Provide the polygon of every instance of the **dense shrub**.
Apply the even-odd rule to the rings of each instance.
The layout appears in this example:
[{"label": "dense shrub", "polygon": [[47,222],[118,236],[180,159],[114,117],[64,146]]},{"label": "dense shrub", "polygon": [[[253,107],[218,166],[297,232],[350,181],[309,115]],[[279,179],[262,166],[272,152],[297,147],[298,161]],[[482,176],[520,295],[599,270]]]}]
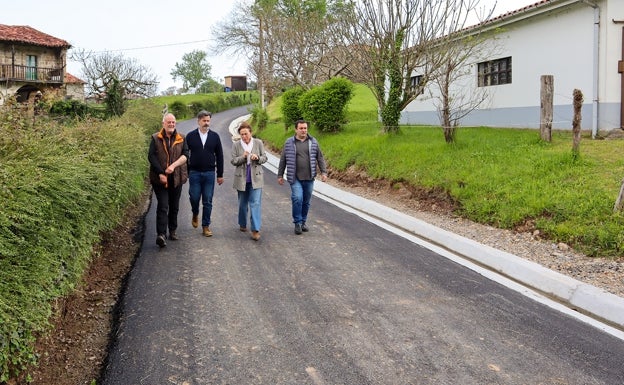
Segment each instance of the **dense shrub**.
[{"label": "dense shrub", "polygon": [[254,124],[257,128],[259,130],[265,129],[268,123],[268,115],[267,110],[258,105],[252,109],[252,120]]},{"label": "dense shrub", "polygon": [[207,111],[212,112],[220,111],[222,109],[218,100],[207,99],[203,101],[203,109]]},{"label": "dense shrub", "polygon": [[149,134],[160,125],[161,109],[154,104],[145,101],[131,104],[126,114],[108,121],[88,120],[72,125],[62,125],[43,116],[33,124],[31,119],[18,115],[18,110],[3,106],[0,116],[0,200],[3,204],[0,219],[0,384],[22,372],[37,361],[34,352],[35,337],[47,332],[54,300],[71,292],[75,288],[89,263],[94,244],[98,243],[101,232],[114,228],[121,219],[125,206],[144,191],[148,167],[146,158]]},{"label": "dense shrub", "polygon": [[282,115],[284,121],[285,129],[287,129],[292,126],[294,126],[294,123],[303,116],[299,107],[299,102],[301,97],[306,91],[301,87],[297,86],[289,89],[284,92],[281,97],[282,101],[281,109]]},{"label": "dense shrub", "polygon": [[299,102],[299,109],[301,110],[303,118],[308,121],[321,131],[326,132],[336,132],[341,130],[346,121],[346,108],[349,101],[353,97],[354,86],[352,82],[347,79],[337,77],[324,82],[323,84],[308,91],[301,96]]},{"label": "dense shrub", "polygon": [[188,106],[184,103],[180,101],[173,101],[168,107],[168,111],[176,116],[177,119],[184,119],[188,118],[190,114]]},{"label": "dense shrub", "polygon": [[190,113],[192,117],[197,116],[198,113],[203,110],[206,109],[205,105],[206,104],[201,101],[194,101],[190,103],[189,107]]},{"label": "dense shrub", "polygon": [[161,96],[151,99],[156,103],[162,105],[168,105],[168,110],[174,114],[178,120],[193,118],[201,110],[206,110],[213,113],[219,112],[236,107],[252,104],[258,100],[257,91],[239,91],[235,92],[223,92],[207,94],[178,95],[170,96]]},{"label": "dense shrub", "polygon": [[87,104],[76,100],[71,99],[69,100],[60,100],[53,102],[49,110],[50,114],[58,115],[74,117],[86,117],[89,113],[89,108]]}]

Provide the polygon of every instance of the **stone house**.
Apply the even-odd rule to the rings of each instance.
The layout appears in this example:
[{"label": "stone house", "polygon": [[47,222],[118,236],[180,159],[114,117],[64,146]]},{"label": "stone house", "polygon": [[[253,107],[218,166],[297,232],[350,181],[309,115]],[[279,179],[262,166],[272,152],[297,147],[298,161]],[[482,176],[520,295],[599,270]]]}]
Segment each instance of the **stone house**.
[{"label": "stone house", "polygon": [[61,98],[68,97],[84,101],[84,82],[72,75],[66,72],[66,57],[71,45],[66,41],[41,32],[29,26],[15,26],[0,24],[0,106],[9,97],[16,97],[17,101],[22,103],[31,102],[45,95],[49,95]]}]

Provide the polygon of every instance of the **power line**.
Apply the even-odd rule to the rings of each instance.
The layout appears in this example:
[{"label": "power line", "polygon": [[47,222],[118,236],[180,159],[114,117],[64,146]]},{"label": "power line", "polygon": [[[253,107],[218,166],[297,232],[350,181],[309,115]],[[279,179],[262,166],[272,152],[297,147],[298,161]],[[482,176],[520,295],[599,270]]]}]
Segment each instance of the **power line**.
[{"label": "power line", "polygon": [[206,42],[211,41],[209,40],[196,40],[198,41],[182,42],[157,45],[140,47],[128,48],[117,49],[94,52],[93,53],[97,54],[101,53],[114,52],[131,51],[149,49],[165,47],[185,45]]}]

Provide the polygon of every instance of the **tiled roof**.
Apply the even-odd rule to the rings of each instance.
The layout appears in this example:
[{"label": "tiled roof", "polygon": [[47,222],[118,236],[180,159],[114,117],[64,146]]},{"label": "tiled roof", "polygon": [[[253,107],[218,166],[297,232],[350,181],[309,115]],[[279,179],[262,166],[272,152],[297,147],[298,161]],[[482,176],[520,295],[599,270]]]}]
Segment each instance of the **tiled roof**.
[{"label": "tiled roof", "polygon": [[545,4],[550,3],[550,0],[541,0],[534,3],[530,4],[518,9],[511,11],[508,12],[492,19],[493,20],[497,20],[506,18],[510,16],[518,14],[538,7]]},{"label": "tiled roof", "polygon": [[67,72],[65,74],[64,81],[65,83],[80,84],[85,84],[86,82],[71,74]]},{"label": "tiled roof", "polygon": [[539,8],[548,4],[556,3],[561,0],[541,0],[536,2],[535,2],[518,9],[510,11],[500,15],[471,26],[464,29],[467,30],[478,30],[482,28],[496,23],[503,22],[510,20],[514,17],[531,11]]},{"label": "tiled roof", "polygon": [[71,46],[67,41],[57,38],[39,31],[29,26],[15,26],[0,24],[0,41],[22,43],[50,47],[70,48]]}]

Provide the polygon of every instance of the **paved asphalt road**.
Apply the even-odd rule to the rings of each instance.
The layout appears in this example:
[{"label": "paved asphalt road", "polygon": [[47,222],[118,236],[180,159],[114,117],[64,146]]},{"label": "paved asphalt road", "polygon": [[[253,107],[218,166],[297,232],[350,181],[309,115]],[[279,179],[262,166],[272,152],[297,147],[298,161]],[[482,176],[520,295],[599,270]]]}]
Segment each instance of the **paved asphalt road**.
[{"label": "paved asphalt road", "polygon": [[[178,233],[182,239],[160,250],[156,244],[154,204],[147,215],[145,241],[128,283],[122,303],[120,326],[105,369],[103,385],[226,384],[354,384],[624,384],[624,341],[537,302],[318,198],[313,198],[309,220],[310,232],[295,236],[290,216],[290,187],[279,185],[271,171],[264,175],[262,240],[255,242],[238,230],[236,193],[232,187],[232,167],[229,163],[231,141],[227,129],[231,119],[248,113],[245,107],[213,115],[212,129],[220,133],[224,145],[226,168],[224,185],[216,187],[210,239],[201,235],[201,229],[192,229],[187,190],[183,191]],[[177,124],[183,133],[195,127],[195,119]]]}]

